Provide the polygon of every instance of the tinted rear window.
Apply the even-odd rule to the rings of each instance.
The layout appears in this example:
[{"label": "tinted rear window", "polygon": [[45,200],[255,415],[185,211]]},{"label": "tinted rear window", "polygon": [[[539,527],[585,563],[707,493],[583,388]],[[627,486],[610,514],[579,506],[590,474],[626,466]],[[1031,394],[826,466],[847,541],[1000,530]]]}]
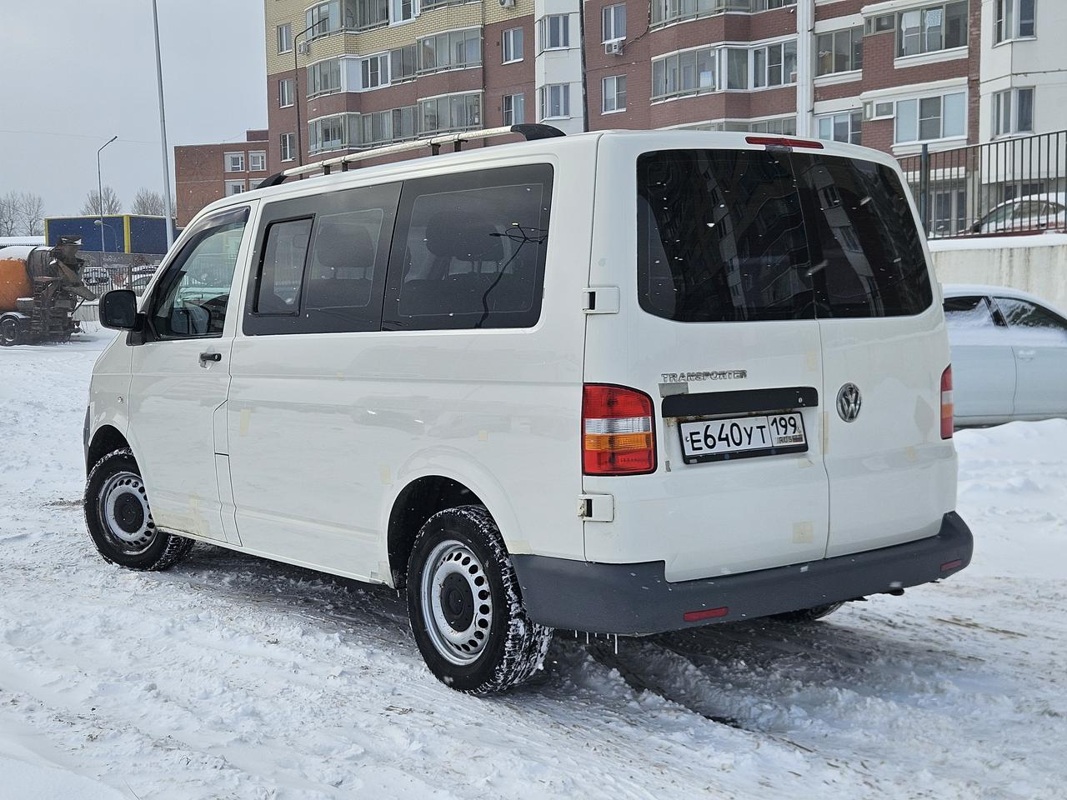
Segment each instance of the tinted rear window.
[{"label": "tinted rear window", "polygon": [[680,150],[645,153],[638,160],[638,280],[641,307],[650,313],[673,320],[693,322],[745,321],[913,315],[931,306],[932,292],[920,238],[903,187],[892,169],[875,163],[815,154],[748,150]]}]

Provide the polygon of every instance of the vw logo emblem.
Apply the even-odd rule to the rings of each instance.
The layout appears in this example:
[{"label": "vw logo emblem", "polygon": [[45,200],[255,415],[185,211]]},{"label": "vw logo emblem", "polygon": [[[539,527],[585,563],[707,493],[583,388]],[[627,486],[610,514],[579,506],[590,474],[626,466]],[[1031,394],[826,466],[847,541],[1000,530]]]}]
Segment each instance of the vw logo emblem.
[{"label": "vw logo emblem", "polygon": [[857,418],[861,410],[862,400],[859,388],[854,383],[846,383],[840,389],[837,396],[837,409],[840,416],[845,422],[851,423]]}]

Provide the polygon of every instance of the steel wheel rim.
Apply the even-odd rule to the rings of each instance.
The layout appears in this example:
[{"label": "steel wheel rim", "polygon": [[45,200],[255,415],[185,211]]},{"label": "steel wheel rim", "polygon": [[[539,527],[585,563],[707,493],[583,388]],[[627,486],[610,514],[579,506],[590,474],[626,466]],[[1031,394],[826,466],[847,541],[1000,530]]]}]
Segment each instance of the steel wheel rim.
[{"label": "steel wheel rim", "polygon": [[127,554],[137,554],[145,551],[155,541],[156,529],[148,503],[146,491],[139,475],[129,471],[122,471],[111,476],[103,486],[98,496],[98,512],[108,536]]},{"label": "steel wheel rim", "polygon": [[420,590],[424,620],[427,632],[436,650],[448,661],[459,666],[471,665],[482,655],[488,643],[493,616],[493,605],[489,581],[483,564],[468,546],[454,539],[438,544],[431,553],[422,572]]}]

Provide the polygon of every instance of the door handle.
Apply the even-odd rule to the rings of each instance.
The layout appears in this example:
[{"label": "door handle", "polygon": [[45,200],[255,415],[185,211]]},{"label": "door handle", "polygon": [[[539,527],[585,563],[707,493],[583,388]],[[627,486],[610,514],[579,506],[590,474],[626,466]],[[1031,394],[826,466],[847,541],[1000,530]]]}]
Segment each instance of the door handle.
[{"label": "door handle", "polygon": [[222,358],[222,354],[218,352],[204,352],[199,354],[199,362],[202,367],[206,367],[209,362],[221,362]]}]

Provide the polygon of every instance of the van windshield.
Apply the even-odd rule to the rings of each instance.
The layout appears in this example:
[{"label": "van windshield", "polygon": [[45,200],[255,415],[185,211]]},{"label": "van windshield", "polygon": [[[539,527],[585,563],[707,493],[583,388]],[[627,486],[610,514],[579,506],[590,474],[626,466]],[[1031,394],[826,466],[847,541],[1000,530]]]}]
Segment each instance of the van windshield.
[{"label": "van windshield", "polygon": [[689,322],[745,321],[904,316],[920,313],[932,304],[932,290],[919,232],[900,181],[893,169],[871,162],[818,154],[763,150],[676,150],[645,153],[638,158],[637,208],[639,300],[643,310],[663,318]]}]

